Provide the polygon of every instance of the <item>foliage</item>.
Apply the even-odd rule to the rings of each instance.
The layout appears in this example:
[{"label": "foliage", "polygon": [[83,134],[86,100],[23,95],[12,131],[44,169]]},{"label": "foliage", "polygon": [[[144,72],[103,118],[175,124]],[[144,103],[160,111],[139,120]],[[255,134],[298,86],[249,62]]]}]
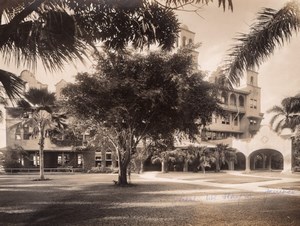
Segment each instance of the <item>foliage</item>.
[{"label": "foliage", "polygon": [[20,146],[17,146],[13,147],[8,147],[6,151],[5,153],[4,151],[4,156],[3,165],[5,169],[10,168],[21,168],[22,166],[20,160],[22,156],[27,156],[28,154]]},{"label": "foliage", "polygon": [[[23,88],[24,87],[23,82],[20,78],[12,73],[5,71],[0,69],[0,81],[5,91],[7,96],[11,99],[13,99],[21,96],[20,95],[20,94]],[[5,97],[3,95],[1,91],[0,97],[3,98]]]},{"label": "foliage", "polygon": [[284,98],[281,102],[281,106],[276,105],[267,111],[267,113],[274,113],[273,117],[271,119],[270,123],[273,128],[275,126],[274,131],[279,132],[284,128],[289,128],[293,130],[300,124],[300,95],[296,95],[296,96]]},{"label": "foliage", "polygon": [[216,172],[219,172],[221,168],[222,165],[225,165],[226,162],[234,161],[235,162],[237,161],[236,150],[232,148],[231,148],[226,144],[217,144],[216,148],[210,150],[210,158],[211,162],[215,164],[216,168]]},{"label": "foliage", "polygon": [[[45,68],[51,71],[59,70],[63,68],[64,64],[77,59],[82,60],[89,55],[91,50],[96,51],[95,44],[101,42],[107,47],[115,49],[123,49],[129,44],[137,48],[141,48],[153,44],[157,44],[163,49],[170,50],[175,42],[179,28],[179,24],[174,13],[175,8],[171,5],[182,7],[183,5],[202,2],[208,4],[209,0],[197,0],[193,1],[177,0],[154,1],[148,0],[88,0],[84,1],[80,0],[24,0],[14,1],[0,0],[0,50],[6,63],[10,64],[13,59],[17,67],[21,66],[25,66],[29,68],[35,68],[39,59],[41,60]],[[9,98],[12,99],[19,96],[22,91],[23,85],[22,79],[11,73],[0,69],[0,80]],[[222,5],[225,11],[226,0],[219,0],[219,6]],[[232,0],[227,0],[229,8],[233,9]]]},{"label": "foliage", "polygon": [[236,39],[238,43],[230,50],[224,69],[230,84],[237,84],[242,76],[243,72],[248,69],[252,69],[259,66],[265,60],[272,55],[277,46],[282,46],[285,42],[289,41],[294,32],[298,32],[300,27],[300,12],[299,3],[296,1],[289,1],[282,9],[278,10],[267,8],[258,13],[257,20],[251,27],[249,34],[240,34]]},{"label": "foliage", "polygon": [[81,59],[87,55],[88,48],[95,48],[94,43],[99,42],[103,42],[108,47],[118,49],[123,48],[130,42],[134,46],[140,48],[157,42],[164,49],[170,49],[175,41],[179,26],[176,17],[172,10],[160,6],[154,2],[141,0],[132,1],[128,0],[124,1],[112,0],[83,1],[75,0],[54,0],[48,1],[42,0],[23,1],[1,1],[1,5],[0,9],[1,15],[6,15],[6,20],[1,20],[0,37],[0,50],[7,59],[14,57],[18,66],[23,62],[27,62],[28,66],[37,64],[37,59],[41,59],[45,67],[50,70],[61,69],[64,63],[76,58]]},{"label": "foliage", "polygon": [[[187,5],[195,3],[198,4],[200,3],[205,4],[209,4],[209,2],[213,2],[213,0],[165,0],[167,6],[169,7],[175,6],[175,8],[173,7],[173,9],[177,9],[180,7],[181,8]],[[226,1],[228,5],[228,9],[233,10],[233,4],[232,0],[218,0],[218,3],[219,7],[222,6],[224,11],[225,11],[226,7]]]},{"label": "foliage", "polygon": [[125,167],[136,150],[137,144],[144,138],[150,138],[154,140],[167,138],[177,130],[184,131],[192,137],[199,133],[198,127],[206,124],[209,120],[213,111],[218,109],[217,95],[210,83],[203,81],[201,73],[194,73],[191,55],[183,51],[175,54],[159,53],[151,53],[147,55],[107,52],[99,57],[98,63],[95,74],[84,73],[76,75],[76,84],[71,84],[63,91],[68,100],[65,104],[73,114],[81,120],[89,119],[98,128],[104,128],[108,131],[106,135],[119,154],[120,166]]},{"label": "foliage", "polygon": [[43,180],[44,178],[44,161],[43,157],[44,143],[45,138],[47,135],[49,130],[55,129],[58,130],[63,130],[66,126],[66,117],[65,113],[54,112],[55,108],[54,104],[55,102],[54,94],[50,93],[46,90],[40,89],[31,89],[23,95],[25,97],[18,102],[19,106],[17,110],[22,112],[22,120],[19,124],[23,125],[27,125],[33,128],[33,135],[38,137],[39,152],[40,160],[40,179]]}]

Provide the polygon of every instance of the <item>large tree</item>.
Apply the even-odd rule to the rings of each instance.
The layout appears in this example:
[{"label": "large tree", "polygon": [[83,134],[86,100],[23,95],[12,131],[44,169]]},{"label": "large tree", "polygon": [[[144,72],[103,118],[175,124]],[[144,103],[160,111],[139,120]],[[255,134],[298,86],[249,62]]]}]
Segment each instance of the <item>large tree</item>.
[{"label": "large tree", "polygon": [[[15,63],[16,67],[23,66],[35,68],[39,60],[47,70],[54,71],[58,69],[63,69],[64,64],[77,59],[83,60],[84,56],[88,56],[91,49],[96,50],[95,43],[103,42],[107,47],[115,49],[122,49],[130,43],[135,47],[140,48],[153,44],[157,44],[164,49],[171,49],[176,40],[179,24],[173,11],[187,5],[193,3],[207,3],[211,2],[207,0],[164,0],[162,1],[142,0],[28,0],[0,0],[0,52],[6,64]],[[0,70],[0,80],[9,98],[11,99],[18,96],[22,89],[23,84],[20,78],[13,74],[4,70]],[[232,0],[218,0],[219,6],[223,6],[224,10],[227,1],[229,8],[233,9]]]},{"label": "large tree", "polygon": [[237,44],[230,50],[224,66],[224,74],[226,74],[230,85],[238,84],[238,83],[244,72],[248,69],[252,69],[261,65],[266,59],[272,55],[277,46],[281,46],[290,40],[293,34],[298,32],[300,28],[300,9],[299,2],[295,1],[289,1],[283,8],[276,10],[269,8],[265,8],[260,12],[259,12],[255,22],[251,25],[249,34],[240,34],[236,38]]},{"label": "large tree", "polygon": [[152,53],[148,55],[142,55],[126,53],[121,54],[108,52],[99,56],[95,74],[84,73],[76,75],[76,83],[68,86],[64,91],[68,100],[66,105],[78,118],[91,120],[100,128],[104,128],[108,131],[106,134],[115,147],[118,154],[119,166],[119,184],[127,184],[126,170],[132,155],[136,150],[137,145],[143,138],[160,139],[166,139],[177,130],[184,131],[191,137],[199,133],[199,127],[209,122],[211,115],[218,107],[217,94],[210,83],[203,81],[201,73],[194,73],[191,55],[183,51],[177,54],[157,53]]}]

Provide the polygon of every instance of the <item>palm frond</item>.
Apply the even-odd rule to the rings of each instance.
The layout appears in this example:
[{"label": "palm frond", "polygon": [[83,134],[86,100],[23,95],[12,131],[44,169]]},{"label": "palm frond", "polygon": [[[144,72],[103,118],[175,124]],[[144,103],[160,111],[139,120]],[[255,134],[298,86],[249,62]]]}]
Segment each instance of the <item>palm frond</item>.
[{"label": "palm frond", "polygon": [[282,129],[286,127],[287,123],[285,120],[286,119],[281,119],[283,120],[280,120],[277,124],[274,129],[275,131],[275,132],[279,133]]},{"label": "palm frond", "polygon": [[19,100],[17,103],[18,107],[25,110],[26,111],[28,111],[32,109],[32,105],[27,101],[23,99]]},{"label": "palm frond", "polygon": [[286,113],[284,109],[283,108],[283,107],[276,105],[274,106],[268,110],[267,109],[267,113],[277,113],[283,115],[287,114]]},{"label": "palm frond", "polygon": [[271,127],[273,127],[275,122],[280,116],[285,116],[281,114],[275,114],[275,115],[271,117],[270,123]]},{"label": "palm frond", "polygon": [[47,89],[43,89],[31,88],[24,94],[24,98],[29,102],[34,105],[43,106],[49,106],[54,105],[55,99],[55,95],[54,93],[50,93]]},{"label": "palm frond", "polygon": [[300,126],[300,116],[299,114],[297,115],[293,115],[290,117],[289,124],[289,128],[293,130],[291,131],[295,131],[295,129],[296,129],[299,124]]},{"label": "palm frond", "polygon": [[[173,6],[171,5],[182,7],[188,4],[196,3],[197,4],[199,3],[206,4],[206,5],[214,1],[212,0],[165,0],[167,6]],[[224,12],[226,8],[226,1],[228,5],[228,10],[229,8],[232,12],[233,10],[233,4],[232,0],[218,0],[218,6],[221,7],[222,5]]]},{"label": "palm frond", "polygon": [[289,41],[294,32],[299,31],[300,25],[300,13],[299,4],[293,0],[281,9],[277,11],[273,9],[267,8],[263,9],[258,15],[257,22],[252,25],[249,34],[240,34],[236,39],[239,43],[231,49],[225,62],[224,70],[231,85],[238,83],[243,73],[248,69],[252,69],[259,66],[264,61],[272,54],[277,46],[280,46]]},{"label": "palm frond", "polygon": [[300,96],[297,95],[291,98],[291,113],[299,113],[300,111]]},{"label": "palm frond", "polygon": [[23,81],[18,77],[12,73],[0,69],[0,81],[2,84],[6,94],[11,100],[16,98],[19,97],[20,97],[20,95],[23,91],[24,85]]}]

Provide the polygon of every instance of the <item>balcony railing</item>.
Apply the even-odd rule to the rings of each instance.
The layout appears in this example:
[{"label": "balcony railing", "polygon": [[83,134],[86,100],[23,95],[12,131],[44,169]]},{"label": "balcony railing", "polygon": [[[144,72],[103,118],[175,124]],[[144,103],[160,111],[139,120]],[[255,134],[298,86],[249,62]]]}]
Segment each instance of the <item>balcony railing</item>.
[{"label": "balcony railing", "polygon": [[221,104],[221,106],[224,110],[233,112],[237,112],[244,113],[246,112],[245,107],[230,105],[225,104]]}]

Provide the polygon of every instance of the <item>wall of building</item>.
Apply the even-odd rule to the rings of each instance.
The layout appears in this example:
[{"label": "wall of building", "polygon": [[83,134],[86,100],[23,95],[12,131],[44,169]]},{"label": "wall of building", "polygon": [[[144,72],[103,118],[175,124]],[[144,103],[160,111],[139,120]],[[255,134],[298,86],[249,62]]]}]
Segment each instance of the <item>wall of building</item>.
[{"label": "wall of building", "polygon": [[26,91],[31,88],[44,89],[48,89],[48,85],[40,82],[36,79],[33,73],[27,70],[25,70],[21,72],[20,77],[25,82],[25,91]]}]

